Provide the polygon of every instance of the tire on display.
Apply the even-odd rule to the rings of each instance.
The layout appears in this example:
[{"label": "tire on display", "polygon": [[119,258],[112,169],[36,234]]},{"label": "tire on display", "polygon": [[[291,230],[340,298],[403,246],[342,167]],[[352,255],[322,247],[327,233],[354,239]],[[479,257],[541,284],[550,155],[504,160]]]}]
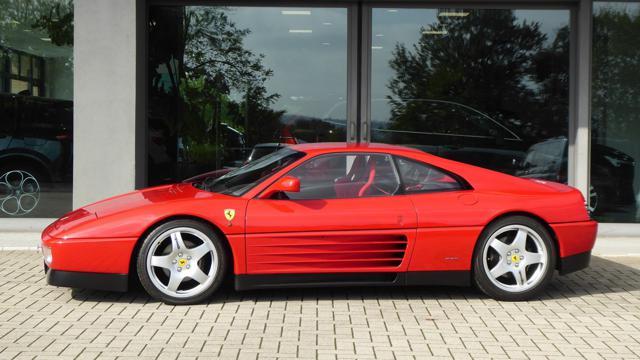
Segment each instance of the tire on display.
[{"label": "tire on display", "polygon": [[136,264],[137,271],[140,282],[149,295],[168,304],[192,304],[199,303],[207,299],[219,288],[225,277],[228,262],[225,244],[210,226],[201,222],[192,220],[174,220],[160,225],[148,234],[141,245]]},{"label": "tire on display", "polygon": [[556,266],[556,250],[553,239],[546,228],[539,222],[529,217],[523,216],[510,216],[498,220],[492,223],[484,229],[475,248],[473,262],[473,276],[476,286],[487,295],[497,300],[514,301],[526,300],[539,296],[552,279]]}]

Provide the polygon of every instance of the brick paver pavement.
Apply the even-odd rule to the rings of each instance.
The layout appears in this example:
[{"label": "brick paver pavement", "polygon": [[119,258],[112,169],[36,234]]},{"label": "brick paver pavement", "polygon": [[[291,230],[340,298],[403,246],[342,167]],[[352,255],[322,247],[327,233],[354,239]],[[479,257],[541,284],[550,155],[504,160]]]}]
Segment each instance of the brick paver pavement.
[{"label": "brick paver pavement", "polygon": [[241,292],[225,289],[206,304],[195,306],[170,306],[151,300],[140,290],[124,294],[57,288],[45,285],[40,254],[33,251],[1,251],[0,256],[2,284],[0,288],[0,359],[25,358],[165,358],[182,360],[192,358],[258,359],[297,358],[391,359],[444,357],[467,358],[640,358],[640,258],[594,258],[591,269],[565,277],[556,277],[551,287],[541,300],[517,303],[495,302],[470,289],[442,288],[346,288]]}]

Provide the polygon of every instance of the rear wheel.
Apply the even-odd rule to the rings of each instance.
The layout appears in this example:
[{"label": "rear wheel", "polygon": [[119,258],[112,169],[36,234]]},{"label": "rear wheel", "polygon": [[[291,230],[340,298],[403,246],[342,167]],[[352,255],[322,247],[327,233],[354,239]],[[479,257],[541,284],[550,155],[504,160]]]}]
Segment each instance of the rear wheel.
[{"label": "rear wheel", "polygon": [[546,286],[552,279],[556,263],[556,250],[550,234],[542,224],[528,217],[520,216],[512,216],[497,221],[486,228],[482,234],[474,255],[474,280],[479,289],[489,296],[498,300],[517,301],[530,299],[540,294]]},{"label": "rear wheel", "polygon": [[137,271],[141,284],[150,295],[168,304],[192,304],[201,302],[211,296],[219,287],[225,276],[227,262],[224,244],[210,227],[202,223],[191,220],[174,220],[166,223],[158,227],[147,236],[141,247],[137,261]]}]

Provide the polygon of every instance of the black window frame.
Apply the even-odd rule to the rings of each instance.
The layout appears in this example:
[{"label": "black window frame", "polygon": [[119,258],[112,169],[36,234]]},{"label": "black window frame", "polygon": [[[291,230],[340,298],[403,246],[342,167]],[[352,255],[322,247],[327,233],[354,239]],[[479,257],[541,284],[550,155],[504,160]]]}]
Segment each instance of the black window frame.
[{"label": "black window frame", "polygon": [[[149,0],[141,6],[144,21],[140,21],[141,46],[138,65],[144,70],[138,81],[141,85],[142,96],[145,104],[140,116],[140,124],[148,131],[148,88],[146,78],[148,72],[149,20],[149,9],[153,6],[227,6],[250,7],[286,7],[323,8],[338,7],[348,9],[347,32],[348,39],[347,52],[347,120],[346,143],[371,143],[372,124],[371,113],[371,84],[373,75],[371,65],[372,53],[372,10],[382,8],[413,9],[433,9],[437,8],[466,9],[568,10],[570,14],[570,44],[569,75],[572,80],[569,91],[568,138],[574,144],[577,135],[575,130],[578,122],[579,97],[584,91],[580,90],[575,83],[579,69],[578,52],[579,17],[582,11],[578,0],[560,1],[547,1],[533,2],[529,0],[508,0],[502,1],[488,0],[481,2],[465,0],[448,4],[434,0],[419,1],[411,0],[394,1],[390,0],[307,0],[265,0],[261,1],[245,0],[234,1],[228,0]],[[569,149],[567,171],[569,175],[569,184],[576,185],[573,173],[577,161],[575,151]],[[144,160],[144,171],[142,183],[136,187],[149,184],[148,166]],[[148,144],[148,136],[140,140]],[[471,189],[467,182],[462,180]]]},{"label": "black window frame", "polygon": [[[29,92],[29,96],[33,96],[44,97],[45,87],[45,73],[44,58],[21,51],[0,46],[0,73],[1,77],[0,86],[0,92],[16,94],[18,93],[12,93],[11,84],[11,80],[27,81],[27,89]],[[12,62],[11,57],[12,54],[16,54],[18,59],[18,74],[12,74],[11,69]],[[25,56],[30,59],[28,66],[29,68],[28,76],[21,75],[23,66],[22,59]],[[34,64],[38,63],[39,67],[38,78],[34,77]],[[38,93],[36,96],[33,91],[34,86],[38,88]]]},{"label": "black window frame", "polygon": [[[397,195],[406,195],[427,194],[434,193],[453,192],[473,190],[473,187],[461,176],[450,171],[423,161],[399,155],[393,155],[394,162],[400,181],[400,188]],[[460,187],[456,189],[444,189],[420,190],[408,192],[405,190],[404,183],[398,162],[399,159],[420,164],[432,169],[439,171],[455,180]]]}]

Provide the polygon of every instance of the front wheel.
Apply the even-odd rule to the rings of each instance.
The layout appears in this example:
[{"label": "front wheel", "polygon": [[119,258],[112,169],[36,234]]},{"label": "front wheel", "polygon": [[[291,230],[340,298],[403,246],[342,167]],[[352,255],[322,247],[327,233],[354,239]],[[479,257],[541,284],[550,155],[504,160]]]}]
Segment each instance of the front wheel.
[{"label": "front wheel", "polygon": [[512,216],[498,221],[487,227],[483,232],[474,253],[474,279],[478,288],[489,296],[497,300],[516,301],[526,300],[538,296],[552,279],[556,263],[556,250],[550,234],[542,224],[530,218],[522,216]]},{"label": "front wheel", "polygon": [[147,292],[153,297],[169,304],[192,304],[202,302],[214,293],[219,287],[225,275],[227,262],[224,245],[215,232],[208,226],[200,222],[189,220],[176,220],[165,223],[153,230],[146,238],[141,246],[137,262],[137,272],[141,283]]}]

